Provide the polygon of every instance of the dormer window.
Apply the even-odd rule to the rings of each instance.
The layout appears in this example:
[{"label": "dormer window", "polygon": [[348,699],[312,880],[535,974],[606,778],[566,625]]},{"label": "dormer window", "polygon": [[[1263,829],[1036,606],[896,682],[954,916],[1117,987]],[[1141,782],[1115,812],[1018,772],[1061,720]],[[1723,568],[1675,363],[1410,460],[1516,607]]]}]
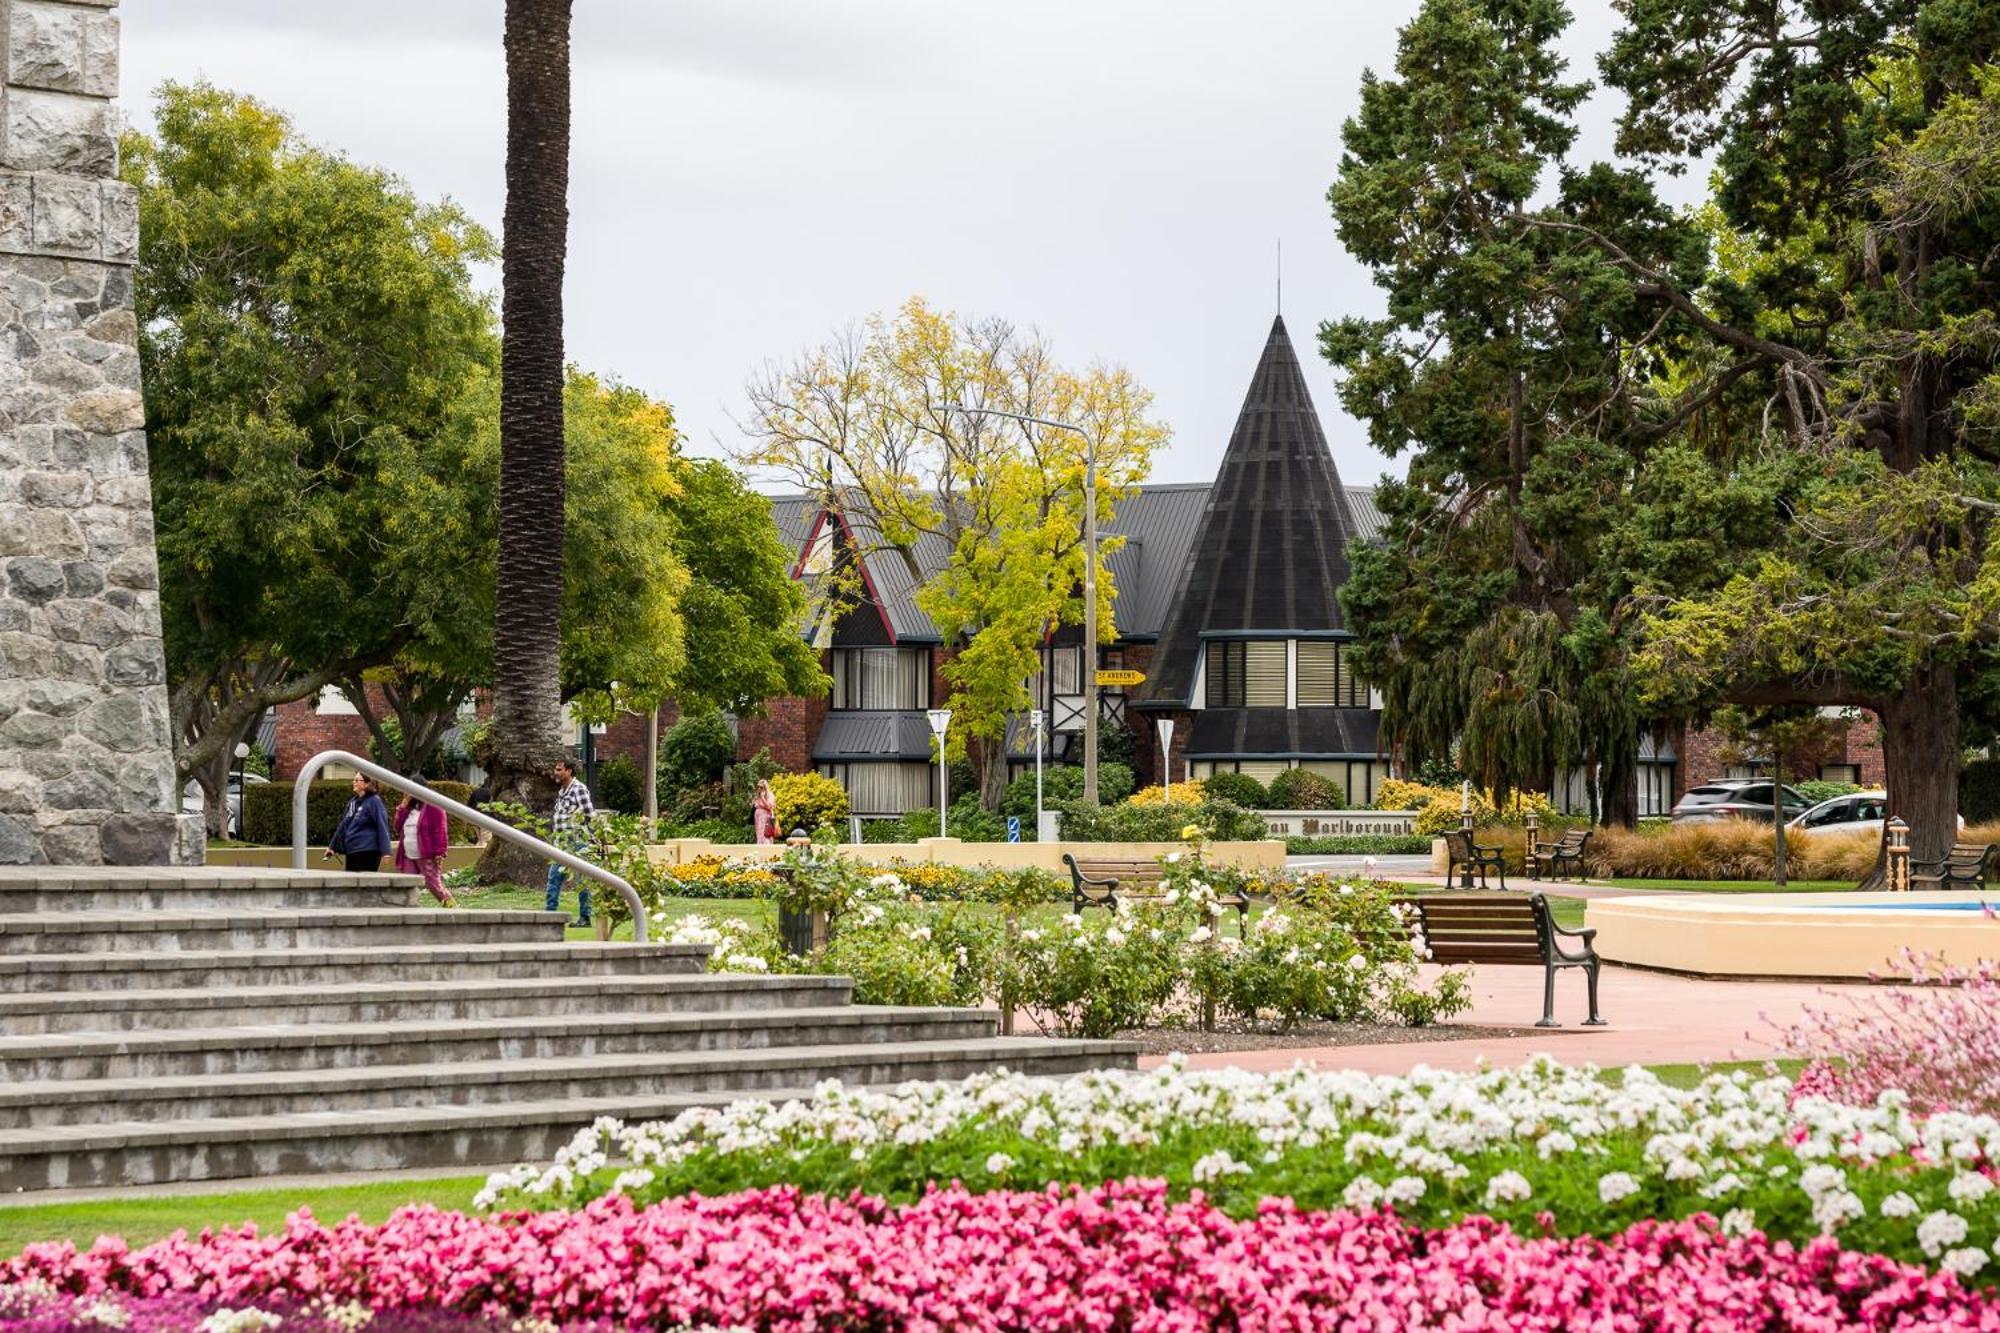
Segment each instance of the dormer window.
[{"label": "dormer window", "polygon": [[1354,676],[1347,662],[1346,644],[1331,639],[1273,639],[1210,641],[1205,648],[1205,703],[1208,708],[1370,707],[1368,687]]}]

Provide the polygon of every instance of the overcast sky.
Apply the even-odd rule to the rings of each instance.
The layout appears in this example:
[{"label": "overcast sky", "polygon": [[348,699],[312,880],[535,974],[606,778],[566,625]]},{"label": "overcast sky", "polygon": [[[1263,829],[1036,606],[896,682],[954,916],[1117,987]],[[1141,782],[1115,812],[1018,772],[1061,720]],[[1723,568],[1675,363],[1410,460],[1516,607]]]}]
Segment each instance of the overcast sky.
[{"label": "overcast sky", "polygon": [[[1402,466],[1375,454],[1339,407],[1312,334],[1322,319],[1380,307],[1366,273],[1343,253],[1324,205],[1364,67],[1386,70],[1415,0],[984,0],[576,0],[567,355],[667,399],[701,451],[734,441],[748,373],[913,294],[967,314],[997,314],[1043,329],[1065,362],[1122,361],[1152,388],[1175,441],[1155,467],[1156,480],[1209,480],[1225,443],[1274,311],[1274,244],[1284,242],[1284,309],[1344,479],[1359,484]],[[498,232],[505,136],[500,0],[125,0],[123,97],[129,117],[145,125],[160,81],[202,77],[282,107],[306,136],[401,174],[422,196],[451,196]],[[1586,77],[1614,24],[1607,0],[1576,0],[1573,71]],[[1600,103],[1586,146],[1602,152],[1611,107]]]}]

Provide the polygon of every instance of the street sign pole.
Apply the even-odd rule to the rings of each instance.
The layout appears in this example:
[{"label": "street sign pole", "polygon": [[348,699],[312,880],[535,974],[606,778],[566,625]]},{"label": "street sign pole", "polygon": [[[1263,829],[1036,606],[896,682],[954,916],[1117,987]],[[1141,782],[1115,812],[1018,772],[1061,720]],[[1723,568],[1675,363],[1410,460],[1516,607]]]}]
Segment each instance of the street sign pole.
[{"label": "street sign pole", "polygon": [[1030,710],[1030,726],[1035,748],[1036,795],[1036,827],[1039,840],[1043,826],[1043,747],[1044,714],[1042,709],[1037,708]]},{"label": "street sign pole", "polygon": [[1170,797],[1170,753],[1174,722],[1173,718],[1160,718],[1157,723],[1162,759],[1161,773],[1163,793],[1163,797]]},{"label": "street sign pole", "polygon": [[945,743],[947,731],[952,715],[950,709],[930,709],[925,713],[936,743],[939,769],[939,790],[940,838],[947,836],[948,778]]}]

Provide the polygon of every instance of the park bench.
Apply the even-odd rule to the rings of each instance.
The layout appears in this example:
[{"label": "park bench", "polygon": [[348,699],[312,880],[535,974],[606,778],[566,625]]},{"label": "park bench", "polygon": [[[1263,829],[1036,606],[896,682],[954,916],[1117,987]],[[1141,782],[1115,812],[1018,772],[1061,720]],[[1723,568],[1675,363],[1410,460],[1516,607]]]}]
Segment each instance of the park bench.
[{"label": "park bench", "polygon": [[[1540,965],[1545,971],[1544,1012],[1536,1027],[1560,1027],[1554,1016],[1555,980],[1558,969],[1583,968],[1586,974],[1589,1010],[1588,1026],[1605,1025],[1598,1008],[1599,958],[1593,947],[1595,929],[1569,930],[1556,925],[1545,897],[1538,893],[1527,897],[1488,895],[1420,895],[1414,899],[1431,962],[1451,964]],[[1564,939],[1581,940],[1579,948],[1565,948]]]},{"label": "park bench", "polygon": [[1940,860],[1918,861],[1912,858],[1910,879],[1912,888],[1923,886],[1945,888],[1959,886],[1983,888],[1986,884],[1996,852],[2000,852],[2000,844],[1961,841],[1955,843],[1950,853]]},{"label": "park bench", "polygon": [[1487,887],[1486,872],[1490,868],[1498,871],[1501,891],[1506,889],[1503,849],[1499,846],[1483,846],[1476,844],[1469,830],[1457,830],[1444,833],[1448,858],[1446,877],[1448,882],[1461,866],[1466,868],[1468,882],[1473,869],[1479,873],[1481,888]]},{"label": "park bench", "polygon": [[[1158,887],[1163,875],[1163,867],[1154,858],[1095,858],[1079,861],[1073,854],[1065,853],[1061,859],[1072,877],[1074,910],[1080,914],[1089,906],[1115,907],[1120,897],[1136,902],[1160,898]],[[1241,918],[1247,918],[1248,898],[1241,893],[1219,897],[1223,905],[1234,907]],[[1133,884],[1134,890],[1121,891],[1121,885]]]},{"label": "park bench", "polygon": [[1577,878],[1585,878],[1584,857],[1592,832],[1585,829],[1573,829],[1566,832],[1555,842],[1530,840],[1526,870],[1530,879],[1546,878],[1559,880],[1566,865],[1572,867]]}]

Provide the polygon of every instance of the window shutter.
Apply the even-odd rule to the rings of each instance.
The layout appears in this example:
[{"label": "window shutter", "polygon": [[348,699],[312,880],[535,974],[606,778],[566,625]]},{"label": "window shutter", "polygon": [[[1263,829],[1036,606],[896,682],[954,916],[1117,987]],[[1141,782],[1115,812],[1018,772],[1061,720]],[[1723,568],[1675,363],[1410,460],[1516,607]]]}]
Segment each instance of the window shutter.
[{"label": "window shutter", "polygon": [[1331,707],[1337,704],[1336,681],[1338,667],[1335,643],[1324,640],[1302,640],[1297,645],[1297,702],[1300,707]]},{"label": "window shutter", "polygon": [[1246,645],[1244,702],[1246,706],[1261,708],[1286,708],[1288,695],[1287,684],[1288,660],[1287,644],[1284,640],[1251,641]]}]

